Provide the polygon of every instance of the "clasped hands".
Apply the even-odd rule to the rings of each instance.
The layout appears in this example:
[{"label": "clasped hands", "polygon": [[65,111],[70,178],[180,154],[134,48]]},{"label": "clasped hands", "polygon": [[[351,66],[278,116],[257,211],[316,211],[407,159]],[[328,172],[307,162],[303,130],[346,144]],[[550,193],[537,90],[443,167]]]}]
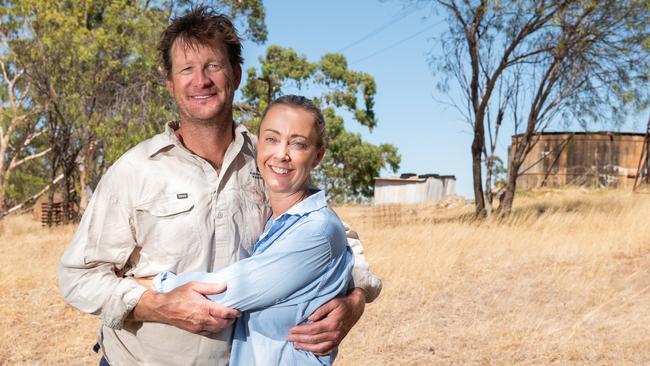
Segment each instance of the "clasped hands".
[{"label": "clasped hands", "polygon": [[[204,335],[218,332],[234,323],[240,312],[208,300],[205,296],[221,293],[227,289],[226,284],[222,283],[213,284],[209,283],[191,282],[166,293],[158,293],[151,290],[145,291],[140,300],[132,312],[132,319],[139,321],[153,321],[165,323],[193,333]],[[317,355],[327,354],[336,348],[363,313],[365,305],[365,293],[362,289],[356,288],[346,296],[334,298],[317,309],[308,319],[311,323],[298,325],[292,328],[288,337],[288,341],[293,342],[296,349],[312,352]],[[151,278],[144,278],[136,280],[149,289],[151,288]]]}]

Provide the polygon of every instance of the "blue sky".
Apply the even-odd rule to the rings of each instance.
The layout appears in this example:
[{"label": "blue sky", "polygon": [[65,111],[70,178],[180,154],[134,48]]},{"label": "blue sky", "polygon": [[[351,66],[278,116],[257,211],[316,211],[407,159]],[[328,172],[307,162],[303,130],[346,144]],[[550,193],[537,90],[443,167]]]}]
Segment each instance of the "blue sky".
[{"label": "blue sky", "polygon": [[[434,14],[430,8],[404,8],[405,1],[352,0],[304,1],[270,0],[264,2],[267,13],[268,42],[261,46],[247,41],[244,45],[245,69],[259,65],[258,58],[263,55],[267,46],[273,44],[294,48],[300,54],[306,55],[310,61],[317,61],[324,53],[339,52],[346,56],[351,69],[372,74],[377,84],[377,91],[375,109],[379,124],[371,133],[348,117],[345,124],[348,129],[362,134],[366,140],[375,143],[390,143],[396,145],[402,157],[400,172],[451,174],[457,177],[457,194],[472,197],[470,144],[472,137],[470,128],[453,108],[438,101],[447,99],[434,88],[440,76],[435,74],[429,66],[427,57],[433,52],[443,52],[435,40],[448,28],[440,15]],[[624,131],[641,131],[645,129],[644,117],[640,116],[617,128]],[[502,139],[499,151],[504,155],[508,139]],[[606,125],[594,129],[606,129]]]}]

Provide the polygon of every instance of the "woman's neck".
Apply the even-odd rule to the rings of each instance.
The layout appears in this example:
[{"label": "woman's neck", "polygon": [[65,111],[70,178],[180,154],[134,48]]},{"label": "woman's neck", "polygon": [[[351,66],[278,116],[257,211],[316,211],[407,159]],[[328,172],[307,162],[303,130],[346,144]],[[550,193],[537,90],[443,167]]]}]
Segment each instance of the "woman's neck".
[{"label": "woman's neck", "polygon": [[279,193],[269,192],[269,200],[273,213],[273,217],[277,217],[283,214],[287,211],[292,207],[303,200],[309,196],[309,192],[307,188],[303,190],[287,194],[285,193]]}]

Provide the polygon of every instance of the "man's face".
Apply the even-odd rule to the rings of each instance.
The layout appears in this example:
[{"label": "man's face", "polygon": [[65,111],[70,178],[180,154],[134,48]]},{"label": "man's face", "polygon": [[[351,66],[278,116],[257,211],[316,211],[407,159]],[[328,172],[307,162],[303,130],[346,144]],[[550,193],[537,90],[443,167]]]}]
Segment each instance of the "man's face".
[{"label": "man's face", "polygon": [[170,74],[166,82],[166,88],[176,101],[180,114],[181,123],[185,122],[201,124],[212,124],[221,120],[225,120],[229,123],[232,117],[232,105],[235,91],[239,85],[241,78],[241,69],[238,64],[234,69],[230,64],[226,48],[223,43],[219,42],[212,47],[200,44],[190,45],[177,39],[172,46],[171,55],[172,66]]},{"label": "man's face", "polygon": [[323,146],[318,147],[318,131],[312,114],[302,108],[283,105],[274,105],[266,114],[261,124],[257,148],[257,165],[271,194],[292,194],[306,189],[309,174],[318,164],[322,158],[325,150]]}]

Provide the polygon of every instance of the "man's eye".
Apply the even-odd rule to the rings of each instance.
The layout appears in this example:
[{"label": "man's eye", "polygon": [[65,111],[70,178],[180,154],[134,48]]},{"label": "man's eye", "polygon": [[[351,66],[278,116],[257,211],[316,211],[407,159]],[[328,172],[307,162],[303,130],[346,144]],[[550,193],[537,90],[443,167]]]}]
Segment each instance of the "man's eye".
[{"label": "man's eye", "polygon": [[187,68],[183,68],[180,72],[182,74],[190,74],[192,71],[192,67],[185,67]]},{"label": "man's eye", "polygon": [[208,69],[217,71],[218,70],[222,69],[222,66],[218,64],[209,64],[208,67]]}]

